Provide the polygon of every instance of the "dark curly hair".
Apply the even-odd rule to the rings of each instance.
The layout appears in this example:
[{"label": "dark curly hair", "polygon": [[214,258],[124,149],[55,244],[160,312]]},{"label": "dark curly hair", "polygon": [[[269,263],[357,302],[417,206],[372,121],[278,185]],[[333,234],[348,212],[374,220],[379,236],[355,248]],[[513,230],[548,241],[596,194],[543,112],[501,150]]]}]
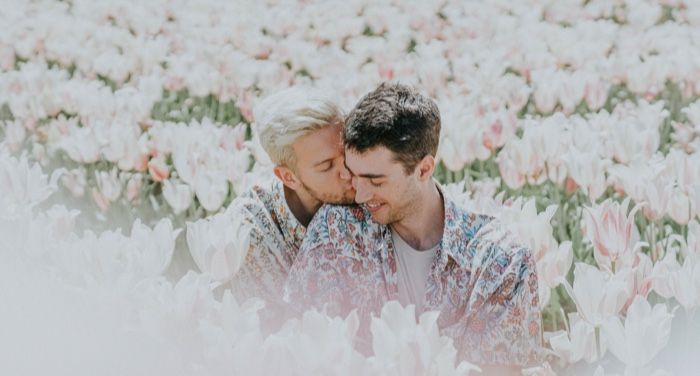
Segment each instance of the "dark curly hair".
[{"label": "dark curly hair", "polygon": [[420,94],[414,88],[396,83],[382,83],[378,88],[364,96],[349,114],[343,129],[343,140],[345,147],[361,153],[379,146],[386,147],[396,155],[396,160],[402,164],[406,173],[411,173],[421,159],[429,154],[435,157],[438,147],[441,124],[439,111],[435,102],[429,98]]}]

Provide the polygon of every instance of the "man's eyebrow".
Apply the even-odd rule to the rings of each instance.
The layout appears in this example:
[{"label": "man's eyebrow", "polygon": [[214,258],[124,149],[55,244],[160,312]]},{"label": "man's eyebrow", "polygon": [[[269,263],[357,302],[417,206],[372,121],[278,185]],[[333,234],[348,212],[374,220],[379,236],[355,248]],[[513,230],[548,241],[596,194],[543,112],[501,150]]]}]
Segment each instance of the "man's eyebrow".
[{"label": "man's eyebrow", "polygon": [[374,179],[383,178],[387,175],[381,174],[357,174],[352,171],[347,164],[345,160],[344,161],[344,165],[345,167],[352,175],[357,176],[364,178]]}]

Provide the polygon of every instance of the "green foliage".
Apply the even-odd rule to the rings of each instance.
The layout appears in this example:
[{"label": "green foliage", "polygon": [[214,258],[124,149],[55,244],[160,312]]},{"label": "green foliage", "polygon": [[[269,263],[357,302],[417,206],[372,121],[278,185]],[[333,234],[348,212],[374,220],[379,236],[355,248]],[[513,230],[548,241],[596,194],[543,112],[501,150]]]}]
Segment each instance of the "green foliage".
[{"label": "green foliage", "polygon": [[213,95],[209,95],[205,97],[194,97],[190,96],[186,89],[178,92],[167,92],[163,94],[163,99],[154,105],[152,111],[152,118],[155,120],[188,123],[193,120],[200,121],[205,117],[210,119],[215,122],[234,126],[245,121],[234,101],[221,102]]}]

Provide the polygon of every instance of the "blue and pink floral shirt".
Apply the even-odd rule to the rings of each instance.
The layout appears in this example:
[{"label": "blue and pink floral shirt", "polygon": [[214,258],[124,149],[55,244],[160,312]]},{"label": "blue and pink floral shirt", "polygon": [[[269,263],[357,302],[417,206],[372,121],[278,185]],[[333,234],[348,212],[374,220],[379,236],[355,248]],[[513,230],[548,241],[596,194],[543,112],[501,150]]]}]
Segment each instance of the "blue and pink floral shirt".
[{"label": "blue and pink floral shirt", "polygon": [[[443,334],[452,337],[461,359],[483,365],[506,365],[527,366],[535,364],[541,359],[541,313],[538,307],[538,290],[536,268],[532,252],[497,220],[489,216],[467,212],[443,193],[445,219],[442,239],[427,279],[425,310],[441,311],[438,323]],[[290,305],[305,309],[313,307],[326,310],[328,314],[345,316],[355,308],[363,319],[360,336],[369,334],[368,321],[371,315],[378,316],[383,303],[398,299],[397,262],[390,227],[373,222],[370,212],[360,206],[325,205],[319,210],[307,229],[306,236],[292,268],[285,289],[285,298]]]},{"label": "blue and pink floral shirt", "polygon": [[257,297],[266,300],[266,310],[277,309],[276,305],[282,301],[283,288],[289,272],[306,233],[306,229],[296,218],[288,206],[285,198],[283,182],[276,178],[255,186],[236,198],[232,205],[231,214],[240,218],[251,227],[249,250],[240,269],[234,277],[230,286],[234,296],[241,302],[249,298]]}]

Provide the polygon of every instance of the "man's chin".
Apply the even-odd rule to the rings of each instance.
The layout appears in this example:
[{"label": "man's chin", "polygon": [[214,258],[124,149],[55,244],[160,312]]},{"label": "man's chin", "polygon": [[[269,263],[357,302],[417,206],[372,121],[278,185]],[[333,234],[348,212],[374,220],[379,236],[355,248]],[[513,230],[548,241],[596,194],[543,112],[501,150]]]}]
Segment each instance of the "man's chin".
[{"label": "man's chin", "polygon": [[351,197],[342,197],[324,201],[325,204],[340,205],[351,205],[355,204],[354,195]]},{"label": "man's chin", "polygon": [[383,225],[388,225],[389,223],[385,217],[380,215],[372,214],[371,213],[371,217],[374,222]]},{"label": "man's chin", "polygon": [[335,202],[329,202],[329,204],[340,205],[354,205],[355,203],[354,198],[348,198],[350,199],[345,199],[339,200]]}]

